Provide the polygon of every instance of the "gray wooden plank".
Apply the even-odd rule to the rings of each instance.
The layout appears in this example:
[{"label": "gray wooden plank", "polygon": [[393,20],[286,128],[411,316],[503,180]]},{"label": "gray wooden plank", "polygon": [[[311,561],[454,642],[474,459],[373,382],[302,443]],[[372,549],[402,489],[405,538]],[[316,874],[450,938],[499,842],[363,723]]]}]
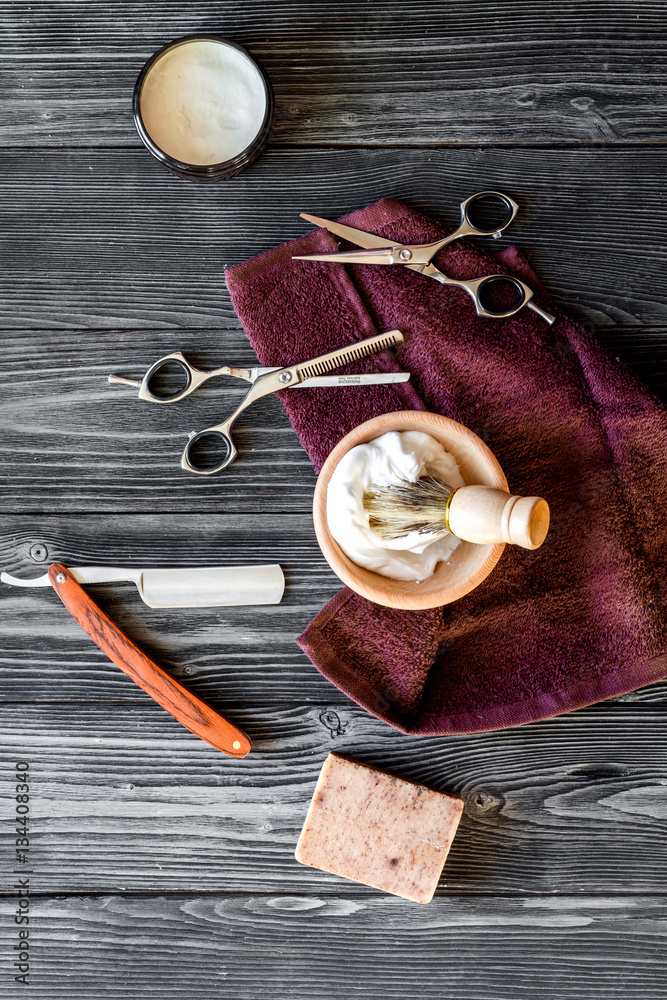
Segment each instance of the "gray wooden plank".
[{"label": "gray wooden plank", "polygon": [[[3,510],[55,511],[59,509],[121,511],[130,507],[143,511],[282,511],[309,515],[316,476],[279,402],[273,396],[258,402],[233,431],[241,455],[228,471],[212,477],[195,476],[180,469],[181,456],[189,431],[216,423],[239,403],[248,386],[231,378],[214,381],[190,398],[172,406],[157,406],[138,401],[136,390],[107,383],[111,371],[139,378],[158,357],[179,349],[203,367],[223,364],[256,364],[256,358],[241,329],[219,331],[105,331],[87,334],[59,331],[6,336],[6,360],[0,379],[0,421],[3,425],[5,462],[0,472],[0,505]],[[342,392],[363,392],[363,388],[345,388]]]},{"label": "gray wooden plank", "polygon": [[[51,557],[83,561],[246,562],[249,540],[289,568],[286,601],[278,608],[167,614],[144,608],[130,588],[95,588],[94,595],[156,658],[251,732],[255,750],[245,761],[230,761],[190,736],[114,668],[74,625],[51,592],[0,591],[0,761],[11,768],[19,753],[30,757],[35,779],[33,993],[44,998],[261,996],[502,997],[664,996],[665,875],[658,850],[666,815],[665,682],[585,712],[509,732],[446,740],[405,738],[355,707],[318,674],[294,645],[294,635],[339,586],[318,552],[308,514],[314,475],[275,399],[263,402],[239,434],[249,457],[224,484],[186,482],[169,462],[189,419],[216,417],[236,393],[207,394],[171,422],[109,395],[103,376],[182,345],[204,363],[218,362],[221,342],[241,362],[253,360],[223,287],[222,268],[304,231],[298,210],[335,215],[390,193],[450,221],[458,198],[481,187],[505,187],[521,201],[523,221],[515,231],[555,293],[658,392],[665,392],[665,305],[662,260],[664,150],[622,146],[664,141],[664,12],[656,3],[517,4],[497,11],[482,3],[369,5],[246,0],[187,7],[170,0],[154,7],[47,1],[37,6],[0,3],[5,81],[0,101],[4,142],[28,150],[3,154],[0,169],[0,323],[5,326],[0,408],[6,451],[0,509],[44,514],[3,520],[0,553],[17,572],[43,570],[29,551],[39,541]],[[297,866],[292,852],[321,761],[330,747],[466,798],[466,812],[439,893],[427,910]],[[265,62],[276,87],[279,113],[270,151],[249,173],[218,187],[188,185],[165,174],[141,148],[129,114],[129,97],[139,64],[168,36],[212,28],[246,43]],[[9,866],[3,855],[0,883],[4,956],[16,944]],[[519,150],[516,143],[592,143],[588,150]],[[407,149],[415,145],[510,143],[513,149]],[[93,891],[121,895],[58,899],[40,894]],[[145,515],[80,517],[92,511],[144,510]],[[0,790],[11,807],[13,790],[3,781]]]},{"label": "gray wooden plank", "polygon": [[[41,517],[16,516],[5,518],[0,535],[0,567],[20,577],[41,576],[50,562],[64,561],[66,565],[235,565],[278,561],[283,567],[288,585],[281,605],[257,607],[165,610],[150,609],[141,602],[133,584],[91,587],[91,595],[131,638],[170,671],[213,705],[285,703],[350,706],[349,699],[323,678],[297,646],[294,640],[342,585],[325,563],[316,541],[309,513],[300,513],[225,515],[221,514],[180,516],[167,514]],[[20,589],[0,584],[0,702],[102,702],[150,704],[147,697],[105,657],[67,614],[51,590]],[[623,696],[622,701],[656,703],[667,701],[667,680]]]},{"label": "gray wooden plank", "polygon": [[[253,739],[253,750],[242,762],[227,758],[192,736],[157,706],[1,706],[0,711],[3,810],[6,817],[13,807],[15,761],[24,759],[31,765],[30,856],[35,892],[116,892],[120,891],[342,893],[357,901],[367,895],[365,888],[297,864],[293,854],[319,770],[329,749],[464,798],[465,811],[437,893],[666,893],[667,873],[659,845],[667,815],[667,745],[664,738],[667,710],[664,706],[600,706],[509,731],[450,738],[406,737],[353,706],[324,705],[304,707],[250,706],[240,703],[225,710]],[[5,888],[13,870],[13,850],[0,857],[0,882]]]},{"label": "gray wooden plank", "polygon": [[[150,405],[136,399],[136,390],[108,384],[107,377],[112,371],[139,378],[158,357],[179,349],[203,368],[226,363],[249,365],[257,362],[241,328],[214,330],[106,330],[87,333],[59,330],[13,332],[5,336],[4,361],[0,375],[0,416],[6,460],[0,472],[0,511],[142,511],[277,512],[304,515],[309,523],[315,474],[278,401],[271,397],[256,404],[235,428],[235,439],[241,446],[241,456],[228,471],[213,477],[195,477],[180,470],[180,457],[189,430],[214,424],[241,400],[244,386],[223,378],[204,387],[197,395],[171,407]],[[664,328],[597,328],[587,326],[613,355],[624,360],[653,391],[667,400],[667,334]],[[340,392],[361,393],[364,388],[345,388]]]},{"label": "gray wooden plank", "polygon": [[[386,196],[396,196],[451,223],[457,220],[459,200],[475,191],[496,187],[517,197],[523,212],[508,235],[526,248],[549,289],[575,314],[598,325],[666,325],[667,318],[662,245],[665,207],[661,194],[667,150],[659,147],[639,150],[368,149],[282,150],[268,153],[243,175],[218,185],[191,184],[174,177],[138,151],[5,152],[0,160],[0,252],[6,260],[0,279],[0,326],[7,328],[218,328],[236,323],[223,280],[224,268],[309,230],[297,214],[306,209],[331,218]],[[473,308],[462,298],[462,309]]]},{"label": "gray wooden plank", "polygon": [[[107,386],[105,377],[112,368],[138,373],[158,354],[181,346],[204,363],[216,363],[228,348],[239,363],[254,357],[238,328],[214,332],[209,327],[228,327],[235,321],[215,263],[225,240],[247,243],[253,219],[225,227],[223,241],[206,199],[199,203],[201,251],[190,260],[168,248],[168,227],[146,176],[142,177],[146,195],[153,199],[150,217],[158,235],[135,247],[138,229],[127,214],[125,238],[118,238],[118,196],[104,180],[75,221],[71,206],[86,166],[77,159],[61,174],[63,155],[54,156],[44,177],[34,177],[42,198],[60,197],[59,211],[35,201],[31,208],[32,237],[13,194],[4,204],[14,242],[3,280],[7,289],[6,322],[50,324],[46,333],[6,331],[1,404],[7,457],[1,476],[3,510],[152,510],[219,510],[221,493],[240,510],[308,508],[314,479],[309,461],[295,439],[278,403],[272,398],[259,403],[238,430],[244,456],[223,478],[196,479],[181,472],[178,462],[186,431],[219,420],[221,406],[238,398],[236,387],[212,388],[174,408],[141,406],[128,392]],[[664,337],[661,327],[638,334],[625,326],[601,328],[609,346],[633,364],[660,391],[664,384]],[[132,330],[115,327],[84,334],[51,328],[54,319],[63,323],[112,323],[126,309],[136,322],[147,311],[154,322],[192,323],[199,288],[208,303],[199,318],[212,321],[202,329]],[[202,191],[159,174],[176,200],[166,205],[169,213],[186,213],[189,197]],[[649,289],[645,252],[624,258],[645,276],[635,281],[633,295]],[[579,203],[574,157],[569,153],[571,213]],[[610,298],[620,302],[618,277],[604,259]],[[267,247],[281,229],[255,217]],[[354,166],[362,167],[361,153],[336,153],[346,161],[349,180]],[[186,304],[185,313],[161,313],[170,298]],[[648,201],[660,219],[652,178],[645,183]],[[591,215],[576,240],[570,220],[570,238],[590,260],[582,245]],[[544,236],[540,218],[527,220],[532,237]],[[146,266],[142,283],[137,272],[111,275],[107,268],[127,271]],[[563,259],[571,270],[575,256],[568,241]],[[204,251],[211,239],[217,248],[212,266]],[[51,269],[64,246],[66,254],[60,272]],[[228,204],[229,219],[239,219],[240,207]],[[215,319],[206,313],[211,308],[230,313]],[[495,184],[499,176],[486,173],[482,183]],[[191,272],[211,267],[214,271],[204,278]],[[90,266],[100,252],[106,268]],[[91,302],[103,313],[95,317],[88,308]],[[108,299],[102,301],[100,282],[107,288]],[[290,216],[308,200],[302,196]],[[162,245],[153,255],[151,239]],[[628,219],[615,225],[629,231]],[[23,257],[22,272],[12,270]],[[637,229],[651,232],[648,221]],[[577,280],[581,281],[581,264],[576,265]],[[100,217],[99,203],[109,200]],[[650,266],[659,267],[659,254]],[[367,171],[366,185],[374,179]]]},{"label": "gray wooden plank", "polygon": [[[318,673],[294,641],[320,609],[343,586],[326,565],[317,545],[310,517],[302,514],[256,515],[159,516],[43,518],[40,522],[24,517],[7,518],[0,539],[0,567],[20,576],[41,576],[50,562],[61,561],[73,565],[238,565],[280,562],[286,575],[286,592],[281,604],[257,607],[162,610],[145,607],[132,584],[91,588],[91,595],[138,644],[203,697],[218,705],[258,702],[350,702]],[[148,702],[147,697],[106,658],[76,625],[51,590],[26,590],[0,584],[0,699],[12,702],[46,700]],[[31,558],[30,551],[37,551],[40,561]]]},{"label": "gray wooden plank", "polygon": [[165,0],[157,20],[147,0],[123,6],[120,18],[114,5],[52,1],[29,6],[3,2],[0,18],[7,83],[0,106],[6,143],[27,146],[140,146],[131,117],[131,96],[138,70],[151,53],[169,39],[195,31],[217,31],[248,46],[269,72],[278,99],[274,144],[470,143],[631,142],[664,141],[666,39],[662,28],[664,11],[660,3],[598,2],[585,5],[518,2],[497,9],[483,2],[433,2],[425,6],[385,0],[380,11],[375,4],[277,1],[268,6],[255,0],[191,5]]},{"label": "gray wooden plank", "polygon": [[[10,981],[8,1000],[27,994],[45,1000],[89,1000],[94,996],[122,1000],[155,996],[163,1000],[218,1000],[222,996],[250,1000],[294,998],[344,1000],[356,995],[373,1000],[443,1000],[580,1000],[583,996],[627,999],[635,996],[655,1000],[666,995],[667,975],[664,959],[667,899],[608,896],[581,899],[541,897],[527,899],[446,897],[423,906],[380,894],[361,898],[284,895],[140,897],[128,893],[120,897],[33,899],[32,964],[29,990]],[[18,939],[11,923],[14,900],[0,900],[2,948],[7,955]]]}]

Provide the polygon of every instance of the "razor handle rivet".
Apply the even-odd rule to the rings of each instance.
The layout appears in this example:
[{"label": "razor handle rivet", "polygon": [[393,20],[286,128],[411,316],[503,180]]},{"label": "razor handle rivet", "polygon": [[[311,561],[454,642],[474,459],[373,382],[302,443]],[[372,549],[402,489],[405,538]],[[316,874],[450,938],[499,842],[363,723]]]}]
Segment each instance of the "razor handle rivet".
[{"label": "razor handle rivet", "polygon": [[56,575],[56,581],[61,584],[66,582],[66,577],[64,574],[60,573]]}]

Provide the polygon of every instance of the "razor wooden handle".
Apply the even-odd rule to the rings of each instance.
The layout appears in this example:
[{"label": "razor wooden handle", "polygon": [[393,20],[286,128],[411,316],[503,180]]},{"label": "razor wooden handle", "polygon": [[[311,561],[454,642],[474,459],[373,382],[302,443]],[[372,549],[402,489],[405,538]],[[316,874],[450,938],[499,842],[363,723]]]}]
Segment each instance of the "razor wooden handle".
[{"label": "razor wooden handle", "polygon": [[62,564],[52,564],[48,571],[49,581],[69,612],[88,635],[109,658],[115,664],[179,722],[197,736],[225,754],[238,758],[246,757],[252,746],[247,735],[221,716],[167,673],[138,648],[93,601]]}]

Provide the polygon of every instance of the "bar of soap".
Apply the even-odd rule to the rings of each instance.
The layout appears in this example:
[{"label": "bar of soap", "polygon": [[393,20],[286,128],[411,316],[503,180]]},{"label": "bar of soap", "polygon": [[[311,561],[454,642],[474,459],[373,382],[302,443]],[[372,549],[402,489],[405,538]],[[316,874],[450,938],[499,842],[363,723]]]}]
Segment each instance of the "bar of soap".
[{"label": "bar of soap", "polygon": [[420,903],[428,903],[432,898],[462,813],[464,802],[460,799],[393,776],[330,752],[321,771],[295,853],[299,862]]}]

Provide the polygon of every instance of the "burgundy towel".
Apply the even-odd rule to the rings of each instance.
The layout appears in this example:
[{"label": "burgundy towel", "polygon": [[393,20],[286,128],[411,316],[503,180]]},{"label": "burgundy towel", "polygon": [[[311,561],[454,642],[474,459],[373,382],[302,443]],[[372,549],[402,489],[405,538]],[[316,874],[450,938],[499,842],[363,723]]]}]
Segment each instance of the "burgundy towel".
[{"label": "burgundy towel", "polygon": [[[552,525],[545,544],[534,553],[508,545],[495,570],[477,589],[454,604],[418,613],[379,608],[345,588],[318,615],[297,641],[320,671],[361,706],[405,732],[431,734],[476,732],[521,724],[587,705],[667,676],[665,574],[667,539],[667,423],[665,411],[624,365],[608,356],[594,339],[560,312],[552,328],[527,308],[508,320],[479,318],[468,295],[400,267],[346,266],[290,260],[292,254],[334,250],[341,244],[321,229],[227,271],[227,282],[235,308],[262,365],[288,364],[395,327],[407,336],[393,359],[388,353],[368,360],[364,370],[409,370],[413,379],[405,385],[283,392],[281,400],[317,471],[337,441],[360,422],[387,411],[427,408],[459,421],[483,438],[497,457],[514,493],[545,496],[552,510]],[[394,199],[387,199],[344,218],[351,226],[409,243],[433,241],[449,231]],[[439,254],[438,265],[453,277],[469,278],[492,272],[514,272],[537,290],[537,301],[557,313],[516,248],[490,256],[471,243],[456,242]]]}]

